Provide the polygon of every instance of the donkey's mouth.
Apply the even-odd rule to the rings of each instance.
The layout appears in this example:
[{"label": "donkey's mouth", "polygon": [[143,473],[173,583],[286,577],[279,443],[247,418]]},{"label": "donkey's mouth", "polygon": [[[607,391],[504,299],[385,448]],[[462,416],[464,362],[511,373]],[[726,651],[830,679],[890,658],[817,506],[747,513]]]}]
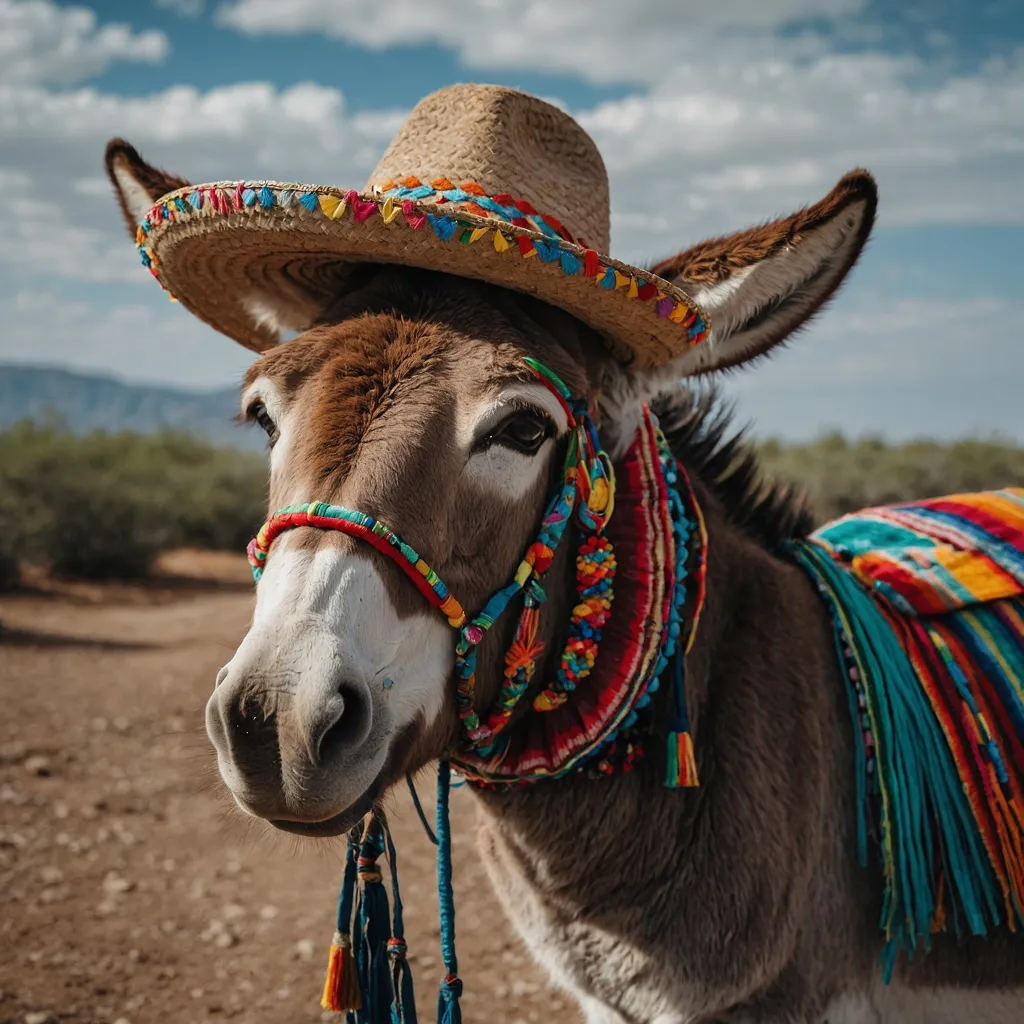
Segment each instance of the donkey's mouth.
[{"label": "donkey's mouth", "polygon": [[351,805],[329,818],[316,821],[305,821],[285,819],[270,819],[270,824],[277,829],[294,834],[315,838],[331,837],[346,833],[360,821],[376,804],[384,788],[383,776],[379,776],[371,786]]}]

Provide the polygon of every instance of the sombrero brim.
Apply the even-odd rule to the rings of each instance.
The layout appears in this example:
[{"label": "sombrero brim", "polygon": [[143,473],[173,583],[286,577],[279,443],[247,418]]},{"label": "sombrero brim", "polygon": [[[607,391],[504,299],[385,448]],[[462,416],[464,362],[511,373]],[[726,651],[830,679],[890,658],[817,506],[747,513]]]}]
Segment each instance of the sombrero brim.
[{"label": "sombrero brim", "polygon": [[549,231],[495,216],[475,202],[453,204],[436,191],[426,198],[408,198],[409,188],[360,192],[320,186],[260,181],[222,182],[186,187],[163,196],[140,224],[136,238],[143,262],[171,295],[202,320],[252,350],[262,351],[276,344],[279,336],[254,314],[254,303],[278,297],[287,304],[324,308],[338,293],[344,266],[356,262],[404,264],[481,280],[531,295],[567,311],[602,334],[616,359],[639,366],[665,365],[708,337],[709,320],[691,297],[671,283]]}]

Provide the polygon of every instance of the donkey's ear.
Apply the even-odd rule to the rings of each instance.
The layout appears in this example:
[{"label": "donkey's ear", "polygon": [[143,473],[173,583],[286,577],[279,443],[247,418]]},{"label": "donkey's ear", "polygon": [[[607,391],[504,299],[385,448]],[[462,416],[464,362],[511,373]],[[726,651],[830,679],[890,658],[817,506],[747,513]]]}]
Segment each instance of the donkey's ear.
[{"label": "donkey's ear", "polygon": [[105,165],[108,176],[114,188],[131,237],[134,239],[139,224],[155,201],[165,194],[188,185],[186,180],[169,174],[143,161],[136,149],[127,142],[119,138],[108,141],[105,153]]},{"label": "donkey's ear", "polygon": [[619,454],[632,437],[632,428],[641,404],[679,384],[682,378],[738,365],[766,354],[819,311],[837,289],[858,258],[872,228],[877,205],[877,188],[870,173],[857,169],[843,177],[823,200],[786,218],[728,236],[703,242],[650,268],[659,276],[678,284],[709,313],[712,327],[709,337],[678,359],[654,369],[637,369],[606,362],[603,369],[600,401],[607,423],[621,426],[620,436],[610,439],[609,450]]},{"label": "donkey's ear", "polygon": [[711,336],[676,364],[677,377],[734,366],[765,354],[806,322],[832,297],[860,254],[873,225],[877,204],[877,188],[869,172],[857,169],[843,177],[823,200],[790,216],[734,235],[703,242],[651,268],[654,273],[681,286],[711,315]]}]

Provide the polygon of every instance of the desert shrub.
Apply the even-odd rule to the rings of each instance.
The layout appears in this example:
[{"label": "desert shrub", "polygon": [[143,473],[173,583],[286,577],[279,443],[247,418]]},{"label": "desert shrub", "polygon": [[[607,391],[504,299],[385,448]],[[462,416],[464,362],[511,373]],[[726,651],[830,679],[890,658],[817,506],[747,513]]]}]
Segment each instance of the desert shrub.
[{"label": "desert shrub", "polygon": [[240,550],[263,517],[266,467],[259,456],[216,447],[183,433],[169,431],[150,436],[98,433],[75,437],[58,425],[22,423],[0,434],[0,516],[5,506],[16,509],[9,531],[15,553],[25,560],[47,565],[56,573],[90,578],[142,576],[162,550],[183,545]]},{"label": "desert shrub", "polygon": [[874,437],[850,441],[835,433],[809,444],[784,445],[772,440],[761,445],[764,470],[771,476],[796,483],[807,490],[818,518],[823,521],[864,507],[949,494],[1024,485],[1024,448],[1008,442],[967,440],[946,444],[925,441],[891,446]]},{"label": "desert shrub", "polygon": [[2,493],[0,493],[0,592],[10,589],[17,585],[19,578],[19,566],[17,538],[15,534],[16,524],[13,510],[6,508]]},{"label": "desert shrub", "polygon": [[[40,424],[22,423],[0,433],[0,588],[15,583],[18,559],[48,566],[55,572],[86,578],[143,576],[159,552],[178,545],[240,551],[264,517],[266,464],[260,455],[216,447],[181,432],[169,431],[149,436],[97,433],[74,437],[58,422]],[[787,445],[772,440],[760,444],[765,474],[798,483],[808,491],[820,521],[866,506],[956,492],[1024,484],[1024,448],[1007,443],[968,440],[946,445],[928,442],[891,446],[871,437],[850,442],[836,433],[809,444]]]}]

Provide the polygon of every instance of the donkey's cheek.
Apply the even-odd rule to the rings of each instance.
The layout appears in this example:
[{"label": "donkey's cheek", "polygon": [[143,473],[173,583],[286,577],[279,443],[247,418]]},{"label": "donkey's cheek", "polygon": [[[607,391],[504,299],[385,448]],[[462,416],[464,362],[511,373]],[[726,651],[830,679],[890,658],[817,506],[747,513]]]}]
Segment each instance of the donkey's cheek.
[{"label": "donkey's cheek", "polygon": [[489,494],[501,495],[506,501],[519,501],[534,491],[545,476],[554,442],[548,439],[534,455],[525,455],[497,445],[472,455],[465,465],[464,476],[468,482],[483,489]]}]

